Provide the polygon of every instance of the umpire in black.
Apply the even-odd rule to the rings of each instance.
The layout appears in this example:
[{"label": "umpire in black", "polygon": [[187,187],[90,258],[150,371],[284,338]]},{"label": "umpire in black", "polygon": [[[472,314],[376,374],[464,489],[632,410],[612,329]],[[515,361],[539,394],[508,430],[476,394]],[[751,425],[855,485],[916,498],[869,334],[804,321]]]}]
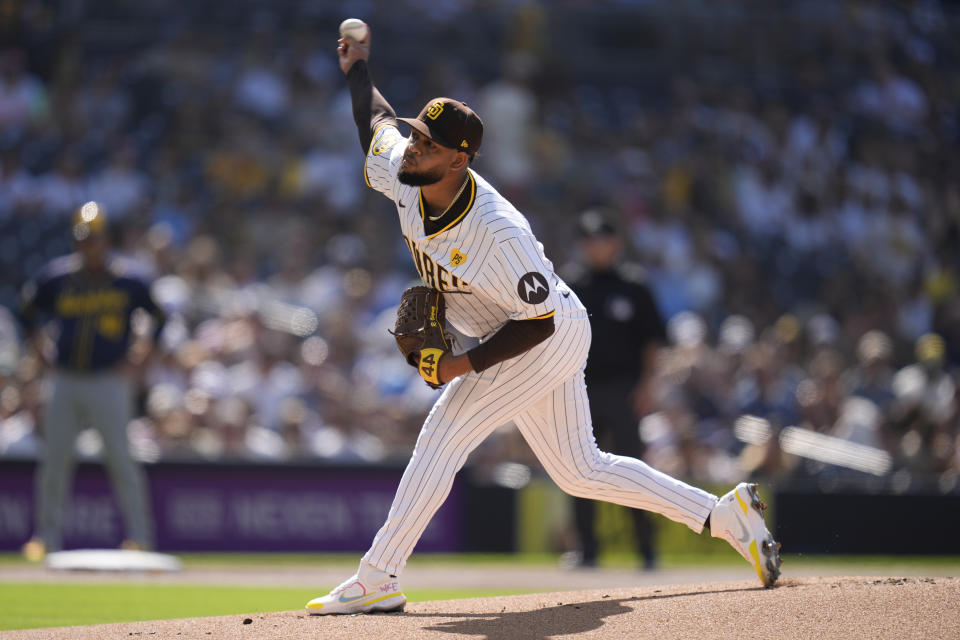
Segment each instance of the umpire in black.
[{"label": "umpire in black", "polygon": [[[623,244],[614,224],[615,212],[599,208],[585,211],[577,221],[583,262],[568,281],[589,311],[593,338],[585,374],[595,437],[602,450],[641,459],[644,448],[638,432],[638,419],[651,409],[649,381],[654,370],[657,350],[666,338],[665,326],[649,288],[645,284],[643,271],[638,265],[622,262]],[[596,502],[588,499],[574,498],[575,523],[581,546],[580,553],[567,565],[590,567],[596,564],[598,544],[594,526]],[[644,510],[634,509],[632,513],[638,551],[646,569],[653,569],[656,561],[653,526],[649,516]]]},{"label": "umpire in black", "polygon": [[165,316],[152,297],[148,285],[133,274],[130,263],[110,252],[106,214],[97,202],[87,202],[75,212],[71,227],[76,252],[53,261],[24,287],[19,315],[29,344],[35,348],[40,359],[46,361],[41,326],[51,319],[57,326],[56,355],[51,367],[49,396],[45,405],[42,422],[44,450],[36,475],[36,532],[23,548],[24,556],[35,561],[62,547],[64,510],[70,490],[75,461],[74,444],[80,430],[93,427],[102,435],[104,459],[125,524],[124,549],[149,549],[154,541],[145,472],[130,454],[126,429],[133,416],[133,385],[129,375],[142,364],[148,350],[131,351],[131,315],[139,307],[155,317],[154,342],[164,326]]}]

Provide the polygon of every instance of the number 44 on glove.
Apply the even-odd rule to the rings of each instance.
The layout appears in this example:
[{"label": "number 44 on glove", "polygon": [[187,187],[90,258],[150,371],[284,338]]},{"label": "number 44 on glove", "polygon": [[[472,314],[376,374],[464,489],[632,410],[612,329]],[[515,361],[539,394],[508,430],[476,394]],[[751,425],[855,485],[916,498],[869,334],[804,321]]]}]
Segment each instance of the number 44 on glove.
[{"label": "number 44 on glove", "polygon": [[424,286],[417,286],[408,289],[403,292],[397,314],[393,335],[399,349],[410,365],[416,367],[419,373],[429,386],[435,389],[440,388],[442,384],[439,379],[439,362],[442,356],[451,349],[444,331],[445,317],[445,307],[443,293]]}]

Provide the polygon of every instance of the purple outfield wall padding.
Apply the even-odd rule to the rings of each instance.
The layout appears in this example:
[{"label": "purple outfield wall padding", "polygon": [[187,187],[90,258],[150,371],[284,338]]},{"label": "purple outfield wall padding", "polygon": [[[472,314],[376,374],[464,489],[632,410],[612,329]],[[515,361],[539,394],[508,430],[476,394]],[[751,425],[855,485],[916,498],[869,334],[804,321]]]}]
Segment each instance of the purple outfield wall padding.
[{"label": "purple outfield wall padding", "polygon": [[[160,463],[145,466],[149,479],[158,551],[286,551],[317,552],[366,550],[386,516],[403,469],[390,467],[305,465],[224,464],[206,463]],[[65,548],[115,548],[123,538],[122,522],[103,467],[97,464],[79,464],[65,518]],[[0,550],[17,550],[33,533],[33,462],[2,460],[0,464]],[[463,549],[460,527],[463,491],[458,480],[444,506],[437,513],[417,547],[418,551],[458,551]]]}]

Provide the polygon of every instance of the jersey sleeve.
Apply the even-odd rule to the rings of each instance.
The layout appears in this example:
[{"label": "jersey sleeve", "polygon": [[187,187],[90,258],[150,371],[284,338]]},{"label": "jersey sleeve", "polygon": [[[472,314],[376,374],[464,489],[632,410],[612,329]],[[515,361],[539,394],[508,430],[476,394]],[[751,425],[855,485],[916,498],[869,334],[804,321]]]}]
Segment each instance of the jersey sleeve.
[{"label": "jersey sleeve", "polygon": [[16,316],[24,328],[29,331],[34,329],[41,315],[53,312],[59,279],[50,277],[44,272],[24,284],[21,290]]},{"label": "jersey sleeve", "polygon": [[154,318],[153,340],[158,340],[167,320],[166,315],[162,308],[158,305],[152,293],[151,286],[138,278],[133,278],[130,280],[132,293],[132,301],[131,308],[140,308],[148,312]]},{"label": "jersey sleeve", "polygon": [[557,298],[556,280],[551,263],[543,255],[542,245],[533,237],[528,235],[521,235],[499,243],[497,252],[492,256],[491,271],[491,293],[502,307],[508,311],[510,320],[526,320],[550,317],[559,306]]},{"label": "jersey sleeve", "polygon": [[364,165],[364,179],[368,186],[382,193],[390,199],[395,200],[398,181],[397,177],[404,148],[404,138],[396,127],[391,124],[383,124],[375,133],[368,150]]}]

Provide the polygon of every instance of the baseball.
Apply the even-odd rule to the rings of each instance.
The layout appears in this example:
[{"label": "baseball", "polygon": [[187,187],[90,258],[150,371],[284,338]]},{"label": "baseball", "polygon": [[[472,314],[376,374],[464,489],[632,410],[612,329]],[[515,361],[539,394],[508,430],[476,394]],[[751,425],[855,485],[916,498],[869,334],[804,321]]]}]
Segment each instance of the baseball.
[{"label": "baseball", "polygon": [[354,18],[347,18],[339,25],[339,32],[342,37],[349,37],[359,42],[364,41],[369,33],[368,25],[360,19]]}]

